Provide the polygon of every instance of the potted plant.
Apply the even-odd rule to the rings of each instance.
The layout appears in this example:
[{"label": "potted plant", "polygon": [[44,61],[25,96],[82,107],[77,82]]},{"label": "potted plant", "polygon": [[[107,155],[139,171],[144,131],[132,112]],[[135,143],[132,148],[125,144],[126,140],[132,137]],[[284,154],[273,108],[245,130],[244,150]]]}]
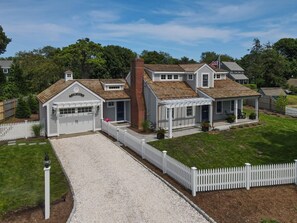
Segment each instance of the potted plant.
[{"label": "potted plant", "polygon": [[229,123],[233,123],[234,122],[236,117],[234,116],[236,115],[229,115],[226,119],[227,122]]},{"label": "potted plant", "polygon": [[201,124],[201,128],[203,132],[205,132],[209,131],[209,130],[211,126],[209,122],[210,121],[203,121]]},{"label": "potted plant", "polygon": [[249,119],[254,120],[256,119],[256,114],[257,113],[253,112],[249,115]]},{"label": "potted plant", "polygon": [[160,127],[157,131],[157,139],[164,139],[165,137],[165,129],[161,128]]}]

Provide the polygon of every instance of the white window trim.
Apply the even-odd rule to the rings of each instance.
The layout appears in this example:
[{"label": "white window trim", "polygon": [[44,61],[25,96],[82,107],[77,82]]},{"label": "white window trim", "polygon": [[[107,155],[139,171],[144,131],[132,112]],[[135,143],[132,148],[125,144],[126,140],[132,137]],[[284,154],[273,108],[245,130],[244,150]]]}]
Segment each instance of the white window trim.
[{"label": "white window trim", "polygon": [[[167,80],[165,79],[167,79],[167,75],[165,74],[161,74],[160,76],[160,80]],[[165,76],[165,78],[163,79],[162,78],[162,76]]]},{"label": "white window trim", "polygon": [[[216,114],[223,114],[223,101],[217,101],[216,104]],[[217,112],[218,104],[218,102],[221,102],[221,112]]]},{"label": "white window trim", "polygon": [[[174,74],[173,76],[173,80],[179,80],[180,79],[178,74]],[[174,77],[177,76],[177,78]]]},{"label": "white window trim", "polygon": [[[194,117],[195,116],[194,113],[194,107],[192,106],[187,106],[186,109],[186,117]],[[191,115],[187,115],[187,111],[188,107],[191,107],[192,109],[192,114]]]},{"label": "white window trim", "polygon": [[[209,73],[202,73],[201,84],[202,88],[209,88],[210,84],[210,80],[209,75],[210,77]],[[208,79],[208,83],[207,86],[203,86],[203,76],[206,75],[207,75]]]},{"label": "white window trim", "polygon": [[[165,117],[167,121],[169,118],[168,116],[169,108],[164,108],[166,109],[165,112],[166,110]],[[175,108],[172,108],[172,120],[176,119],[175,118]]]},{"label": "white window trim", "polygon": [[[113,102],[107,102],[107,108],[114,108],[115,106],[115,102],[111,101]],[[109,103],[113,103],[113,105],[109,105]]]},{"label": "white window trim", "polygon": [[3,68],[3,73],[5,74],[9,73],[9,69],[7,68]]},{"label": "white window trim", "polygon": [[[194,80],[194,74],[189,74],[187,74],[187,80]],[[190,79],[190,75],[193,77],[191,78]]]},{"label": "white window trim", "polygon": [[[232,99],[230,102],[230,112],[234,112],[235,105],[235,101],[233,100]],[[234,105],[232,110],[232,100],[234,102]]]}]

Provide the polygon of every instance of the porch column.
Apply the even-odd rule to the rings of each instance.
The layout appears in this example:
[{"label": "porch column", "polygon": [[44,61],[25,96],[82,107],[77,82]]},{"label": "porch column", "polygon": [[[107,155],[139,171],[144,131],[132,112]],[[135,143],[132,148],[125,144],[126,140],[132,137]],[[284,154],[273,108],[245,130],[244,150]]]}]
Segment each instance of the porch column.
[{"label": "porch column", "polygon": [[100,115],[100,119],[103,120],[103,102],[102,100],[99,108]]},{"label": "porch column", "polygon": [[211,101],[211,104],[209,106],[209,122],[212,127],[213,125],[213,106]]},{"label": "porch column", "polygon": [[238,100],[237,99],[233,101],[236,103],[234,103],[235,107],[234,109],[235,111],[235,123],[239,122],[238,121]]},{"label": "porch column", "polygon": [[95,120],[96,122],[95,118],[96,110],[96,106],[93,106],[93,132],[95,132]]},{"label": "porch column", "polygon": [[259,98],[257,97],[255,100],[255,108],[256,120],[258,120],[259,116],[258,118],[259,112],[259,103],[258,102]]},{"label": "porch column", "polygon": [[60,129],[59,120],[59,114],[60,116],[59,108],[57,108],[56,111],[57,123],[56,121],[57,125],[57,136],[59,136]]},{"label": "porch column", "polygon": [[168,137],[171,138],[172,138],[172,108],[169,108],[169,112],[168,113],[169,116],[168,121],[169,119],[168,128]]},{"label": "porch column", "polygon": [[241,100],[241,108],[240,109],[242,113],[243,111],[243,99],[239,99]]}]

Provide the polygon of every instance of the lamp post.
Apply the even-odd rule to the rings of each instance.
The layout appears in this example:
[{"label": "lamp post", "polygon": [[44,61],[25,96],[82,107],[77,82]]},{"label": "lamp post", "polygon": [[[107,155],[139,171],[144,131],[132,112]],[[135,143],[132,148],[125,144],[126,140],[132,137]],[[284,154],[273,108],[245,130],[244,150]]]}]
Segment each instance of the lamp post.
[{"label": "lamp post", "polygon": [[50,215],[50,167],[51,162],[47,153],[45,153],[44,162],[44,168],[45,192],[45,219],[49,219]]}]

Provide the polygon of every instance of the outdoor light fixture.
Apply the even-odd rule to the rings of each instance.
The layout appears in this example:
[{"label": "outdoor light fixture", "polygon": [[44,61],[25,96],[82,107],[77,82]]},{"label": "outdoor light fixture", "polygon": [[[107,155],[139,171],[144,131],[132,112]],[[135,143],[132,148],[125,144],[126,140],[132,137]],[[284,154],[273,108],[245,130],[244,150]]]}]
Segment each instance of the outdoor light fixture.
[{"label": "outdoor light fixture", "polygon": [[44,166],[45,168],[49,168],[51,163],[51,162],[47,153],[45,153],[44,162]]}]

